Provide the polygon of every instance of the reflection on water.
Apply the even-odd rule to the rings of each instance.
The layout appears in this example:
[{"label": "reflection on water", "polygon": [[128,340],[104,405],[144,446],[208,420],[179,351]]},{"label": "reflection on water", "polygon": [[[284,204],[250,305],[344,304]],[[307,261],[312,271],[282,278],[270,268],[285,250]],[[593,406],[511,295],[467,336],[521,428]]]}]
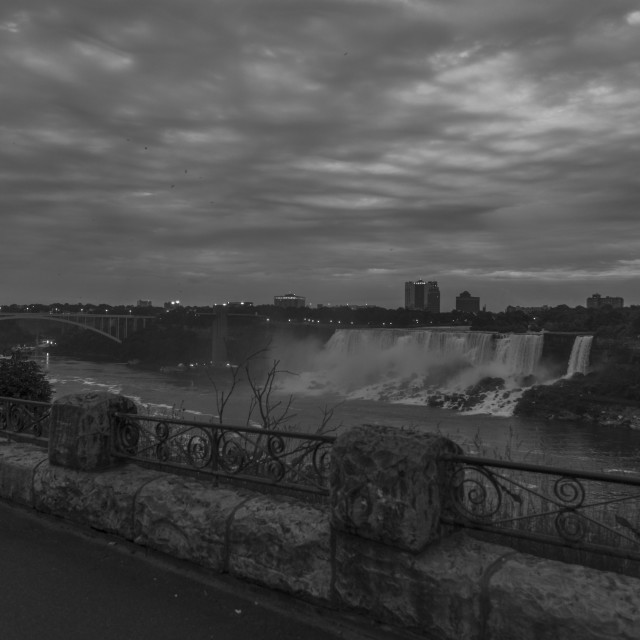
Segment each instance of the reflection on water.
[{"label": "reflection on water", "polygon": [[[319,395],[309,396],[296,394],[293,402],[294,424],[309,430],[321,420],[323,407],[339,404],[335,411],[334,424],[345,427],[358,424],[375,424],[438,431],[463,445],[469,451],[480,452],[491,457],[508,457],[587,469],[640,473],[640,431],[600,427],[592,425],[475,415],[471,416],[419,405],[396,404],[357,399],[343,401],[335,395]],[[55,398],[72,393],[95,391],[106,391],[130,396],[147,411],[154,413],[160,410],[182,415],[186,418],[213,419],[218,415],[213,383],[205,375],[171,374],[134,369],[122,364],[88,362],[56,357],[48,357],[39,360],[54,388]],[[246,383],[236,390],[225,412],[225,422],[232,424],[246,424],[250,396]],[[224,385],[228,377],[223,370],[213,380],[219,385]]]}]

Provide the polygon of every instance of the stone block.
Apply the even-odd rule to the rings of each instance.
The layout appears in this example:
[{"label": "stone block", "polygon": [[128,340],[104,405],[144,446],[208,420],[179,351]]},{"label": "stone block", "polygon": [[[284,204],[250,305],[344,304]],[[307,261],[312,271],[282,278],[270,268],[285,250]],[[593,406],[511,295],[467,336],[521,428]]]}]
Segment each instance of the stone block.
[{"label": "stone block", "polygon": [[523,554],[513,554],[491,578],[488,588],[489,606],[486,637],[492,639],[513,638],[519,640],[638,640],[640,636],[640,580],[613,573],[597,571],[586,567],[546,560]]},{"label": "stone block", "polygon": [[377,620],[409,628],[431,638],[454,640],[480,640],[483,616],[483,576],[504,556],[513,552],[509,549],[480,542],[459,534],[432,544],[420,554],[413,554],[378,543],[338,532],[336,543],[336,560],[335,596],[340,606],[356,610]]},{"label": "stone block", "polygon": [[331,553],[329,515],[326,510],[298,501],[269,496],[259,496],[248,501],[237,510],[229,531],[229,572],[234,576],[252,581],[302,597],[326,601],[330,598],[331,578]]},{"label": "stone block", "polygon": [[390,427],[366,425],[350,429],[339,436],[333,447],[331,469],[331,525],[338,530],[417,553],[430,542],[438,539],[442,532],[440,521],[453,465],[439,462],[439,456],[446,453],[462,453],[458,445],[443,437],[433,434]]},{"label": "stone block", "polygon": [[135,497],[140,488],[160,475],[157,471],[142,469],[134,465],[129,465],[97,473],[85,472],[43,464],[36,471],[34,478],[34,506],[37,510],[48,513],[132,540],[133,536],[133,518]]},{"label": "stone block", "polygon": [[35,469],[47,460],[48,455],[45,449],[32,445],[15,443],[11,444],[0,445],[0,497],[25,505],[33,506],[33,482]]},{"label": "stone block", "polygon": [[146,485],[139,493],[135,507],[134,542],[183,559],[188,560],[218,572],[226,571],[227,560],[227,530],[235,509],[252,495],[247,492],[218,489],[204,482],[178,476],[166,475]]},{"label": "stone block", "polygon": [[136,406],[131,399],[106,392],[86,394],[71,394],[58,399],[53,403],[49,440],[49,460],[51,464],[84,471],[105,469],[118,464],[118,460],[112,454],[112,427],[109,416],[112,411],[119,411],[136,414]]}]

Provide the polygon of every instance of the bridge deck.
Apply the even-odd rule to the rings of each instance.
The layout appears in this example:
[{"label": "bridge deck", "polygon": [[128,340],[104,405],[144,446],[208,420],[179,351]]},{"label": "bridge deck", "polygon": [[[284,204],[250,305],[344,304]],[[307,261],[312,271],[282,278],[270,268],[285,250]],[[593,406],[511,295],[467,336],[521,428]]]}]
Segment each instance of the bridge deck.
[{"label": "bridge deck", "polygon": [[77,326],[100,334],[116,342],[120,343],[130,335],[145,328],[149,322],[157,321],[157,317],[128,314],[124,315],[114,314],[66,313],[14,313],[0,312],[0,320],[29,320],[50,321]]}]

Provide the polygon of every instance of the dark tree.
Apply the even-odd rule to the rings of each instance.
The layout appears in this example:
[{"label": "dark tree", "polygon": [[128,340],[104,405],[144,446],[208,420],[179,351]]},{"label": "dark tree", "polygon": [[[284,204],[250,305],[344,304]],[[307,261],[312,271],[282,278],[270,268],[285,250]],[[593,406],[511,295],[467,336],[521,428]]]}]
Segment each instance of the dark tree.
[{"label": "dark tree", "polygon": [[40,401],[50,403],[52,395],[52,388],[38,364],[30,360],[24,360],[15,356],[9,359],[0,359],[0,396]]}]

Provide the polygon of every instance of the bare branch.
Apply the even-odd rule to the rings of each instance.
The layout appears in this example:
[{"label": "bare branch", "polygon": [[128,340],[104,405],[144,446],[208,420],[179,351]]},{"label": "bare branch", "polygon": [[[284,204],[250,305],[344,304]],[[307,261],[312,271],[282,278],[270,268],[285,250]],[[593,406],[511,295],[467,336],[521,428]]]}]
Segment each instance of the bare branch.
[{"label": "bare branch", "polygon": [[326,405],[322,408],[322,417],[320,425],[316,431],[319,434],[323,434],[336,432],[342,424],[332,425],[330,423],[333,419],[335,412],[345,401],[342,401],[332,406]]},{"label": "bare branch", "polygon": [[226,392],[220,388],[214,377],[212,376],[210,371],[206,371],[208,378],[214,389],[218,418],[218,422],[222,424],[225,410],[238,384],[242,383],[241,373],[249,368],[250,363],[263,354],[268,352],[270,348],[270,343],[265,346],[253,352],[244,358],[240,364],[236,366],[228,366],[227,369],[231,377],[231,383]]}]

